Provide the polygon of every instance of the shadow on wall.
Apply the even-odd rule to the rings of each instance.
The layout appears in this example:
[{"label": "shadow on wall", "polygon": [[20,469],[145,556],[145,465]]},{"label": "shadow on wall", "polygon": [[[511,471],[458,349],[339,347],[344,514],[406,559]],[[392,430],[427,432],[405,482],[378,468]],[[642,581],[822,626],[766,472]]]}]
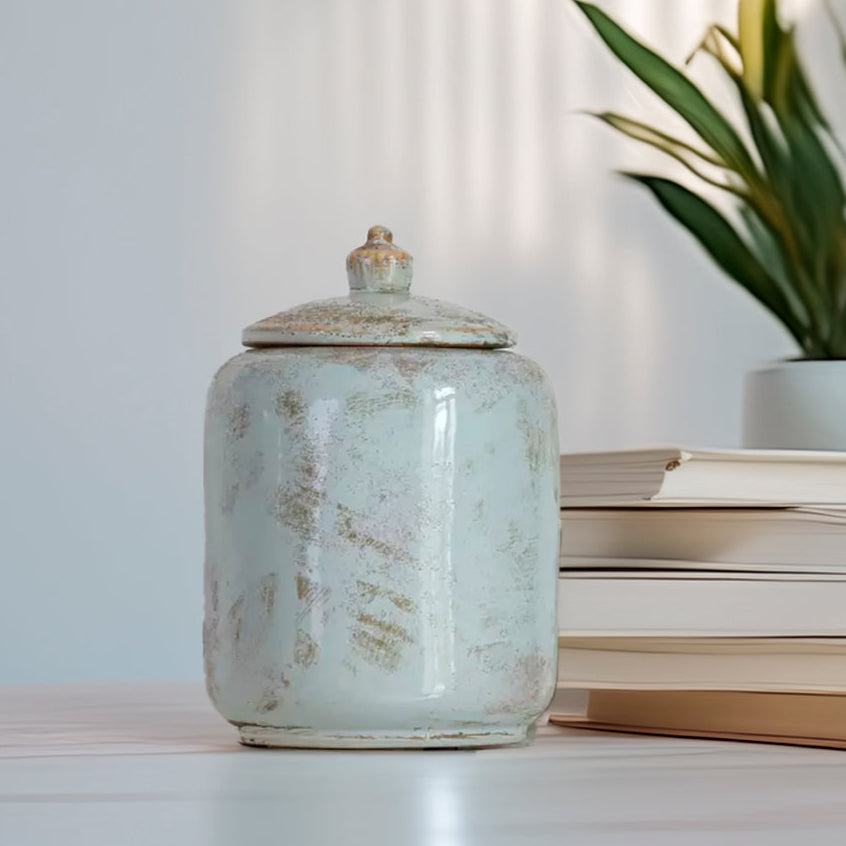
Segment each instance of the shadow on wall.
[{"label": "shadow on wall", "polygon": [[[416,292],[452,299],[508,320],[521,335],[521,346],[550,371],[563,407],[562,438],[566,449],[669,440],[732,444],[737,440],[740,374],[759,359],[791,351],[779,328],[720,275],[635,189],[619,184],[610,171],[620,167],[668,167],[661,158],[627,143],[578,112],[587,108],[666,115],[661,105],[607,55],[571,3],[538,0],[504,3],[485,0],[287,4],[249,0],[238,7],[239,53],[232,66],[224,173],[228,230],[242,275],[257,284],[232,292],[233,301],[251,305],[250,319],[305,298],[334,295],[343,284],[340,260],[371,222],[386,222],[417,258]],[[711,20],[732,21],[735,0],[677,3],[606,0],[604,7],[681,62]],[[690,397],[670,387],[691,384]],[[280,289],[281,273],[291,284]]]}]

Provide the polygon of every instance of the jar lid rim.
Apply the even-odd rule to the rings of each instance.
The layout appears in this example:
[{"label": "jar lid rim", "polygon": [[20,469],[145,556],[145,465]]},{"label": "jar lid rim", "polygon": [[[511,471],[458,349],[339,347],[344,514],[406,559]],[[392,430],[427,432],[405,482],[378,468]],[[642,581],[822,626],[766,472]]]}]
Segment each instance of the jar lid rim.
[{"label": "jar lid rim", "polygon": [[374,226],[369,230],[367,241],[347,256],[347,272],[350,290],[347,296],[309,302],[270,316],[243,329],[242,342],[246,347],[345,345],[462,347],[492,349],[511,347],[516,343],[516,334],[506,326],[480,313],[439,300],[414,296],[409,293],[413,267],[412,255],[393,243],[393,235],[386,227]]}]

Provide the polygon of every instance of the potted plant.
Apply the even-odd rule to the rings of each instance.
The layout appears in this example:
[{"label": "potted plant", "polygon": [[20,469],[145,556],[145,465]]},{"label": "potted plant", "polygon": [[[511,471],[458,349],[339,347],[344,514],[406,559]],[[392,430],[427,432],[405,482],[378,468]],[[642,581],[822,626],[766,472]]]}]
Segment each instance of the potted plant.
[{"label": "potted plant", "polygon": [[[615,130],[659,150],[687,168],[696,190],[663,176],[627,172],[622,175],[647,188],[664,209],[695,237],[714,262],[776,317],[792,336],[801,352],[797,358],[777,362],[747,375],[744,406],[744,445],[751,447],[846,449],[846,198],[842,173],[843,153],[813,92],[796,47],[793,26],[785,27],[779,19],[776,0],[739,0],[737,33],[714,23],[694,52],[707,54],[727,77],[743,111],[744,128],[733,123],[689,76],[630,35],[595,4],[575,1],[612,53],[690,126],[699,140],[691,143],[643,122],[610,111],[595,115]],[[846,43],[832,16],[845,58]]]}]

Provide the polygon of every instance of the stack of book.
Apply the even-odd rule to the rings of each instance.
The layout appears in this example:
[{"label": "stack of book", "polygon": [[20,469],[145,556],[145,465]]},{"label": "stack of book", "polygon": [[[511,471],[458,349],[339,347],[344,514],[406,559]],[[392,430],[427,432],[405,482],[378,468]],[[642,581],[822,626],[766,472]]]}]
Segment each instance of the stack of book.
[{"label": "stack of book", "polygon": [[648,733],[770,741],[846,748],[846,454],[784,451],[699,451],[670,448],[562,455],[562,537],[559,586],[559,687],[589,690],[587,714],[552,716],[551,721],[564,725]]}]

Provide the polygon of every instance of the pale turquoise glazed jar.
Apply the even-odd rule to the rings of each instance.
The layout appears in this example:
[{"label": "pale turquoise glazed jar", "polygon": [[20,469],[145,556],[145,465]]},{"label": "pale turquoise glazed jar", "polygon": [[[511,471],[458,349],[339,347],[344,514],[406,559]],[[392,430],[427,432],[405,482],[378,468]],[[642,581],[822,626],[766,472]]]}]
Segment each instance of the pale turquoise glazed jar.
[{"label": "pale turquoise glazed jar", "polygon": [[506,327],[475,312],[409,294],[412,260],[384,227],[373,227],[365,244],[347,257],[350,296],[306,304],[254,324],[244,331],[243,343],[252,348],[224,364],[209,390],[205,437],[206,546],[204,647],[207,690],[218,711],[239,729],[242,742],[258,746],[323,747],[468,747],[523,743],[555,691],[557,646],[555,613],[559,502],[556,409],[549,383],[537,364],[509,350],[515,336]]}]

